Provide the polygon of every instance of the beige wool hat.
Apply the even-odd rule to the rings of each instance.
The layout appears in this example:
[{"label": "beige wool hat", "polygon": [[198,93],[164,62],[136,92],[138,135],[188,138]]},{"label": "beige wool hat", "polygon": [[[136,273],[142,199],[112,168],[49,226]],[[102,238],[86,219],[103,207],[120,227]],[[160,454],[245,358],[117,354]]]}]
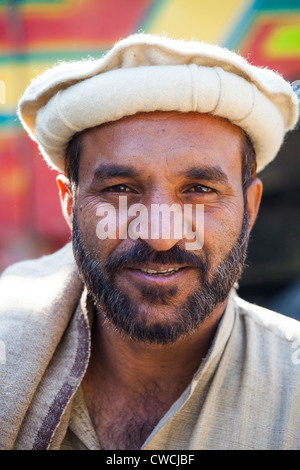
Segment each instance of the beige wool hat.
[{"label": "beige wool hat", "polygon": [[64,161],[67,144],[76,132],[140,112],[169,111],[209,113],[227,119],[244,130],[249,136],[256,152],[257,170],[261,170],[274,159],[284,139],[285,133],[295,126],[298,116],[298,101],[290,84],[278,74],[268,69],[253,66],[238,54],[221,47],[202,42],[177,40],[146,34],[136,34],[117,42],[103,58],[62,63],[50,69],[32,81],[19,102],[18,115],[24,127],[38,146],[47,163],[56,170],[64,171]]}]

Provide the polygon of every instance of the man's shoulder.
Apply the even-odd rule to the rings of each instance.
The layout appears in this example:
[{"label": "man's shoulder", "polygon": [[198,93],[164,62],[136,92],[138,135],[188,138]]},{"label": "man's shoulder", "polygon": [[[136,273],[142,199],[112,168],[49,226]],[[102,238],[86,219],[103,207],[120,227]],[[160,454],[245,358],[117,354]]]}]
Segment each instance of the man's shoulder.
[{"label": "man's shoulder", "polygon": [[300,321],[283,314],[274,311],[264,307],[251,303],[237,296],[236,295],[235,300],[239,310],[239,313],[244,319],[256,324],[258,328],[269,332],[273,335],[277,336],[282,339],[290,341],[297,338],[300,339]]},{"label": "man's shoulder", "polygon": [[67,243],[66,245],[54,253],[42,256],[36,259],[29,259],[17,262],[7,267],[0,276],[0,283],[5,278],[10,276],[21,277],[38,277],[52,274],[63,268],[71,267],[75,266],[71,243]]},{"label": "man's shoulder", "polygon": [[5,318],[13,318],[16,314],[20,320],[25,321],[26,316],[31,312],[30,317],[35,318],[38,311],[40,314],[55,308],[54,305],[60,304],[63,299],[74,297],[78,302],[78,297],[82,289],[82,283],[79,277],[78,270],[73,256],[72,245],[69,243],[51,255],[46,255],[38,259],[21,261],[10,266],[1,274],[0,281],[0,292],[1,302],[0,306],[1,320]]},{"label": "man's shoulder", "polygon": [[264,362],[276,362],[279,369],[281,364],[283,369],[290,369],[286,366],[291,366],[300,364],[300,322],[295,319],[244,300],[236,295],[235,301],[240,322],[239,322],[244,332],[244,341],[247,340],[251,351],[257,350],[257,357]]},{"label": "man's shoulder", "polygon": [[[78,318],[75,314],[82,292],[82,285],[72,252],[72,247],[69,243],[59,251],[35,260],[27,260],[12,265],[3,272],[0,281],[0,341],[3,347],[2,358],[0,355],[0,395],[6,397],[0,409],[0,448],[12,448],[22,421],[21,416],[30,416],[33,421],[38,420],[48,408],[53,398],[51,394],[65,376],[60,374],[66,363],[60,358],[63,350],[64,360],[73,362],[77,346]],[[52,373],[53,381],[47,389],[47,377]],[[27,439],[29,435],[21,432],[21,438]],[[55,369],[53,365],[55,356],[57,360]]]}]

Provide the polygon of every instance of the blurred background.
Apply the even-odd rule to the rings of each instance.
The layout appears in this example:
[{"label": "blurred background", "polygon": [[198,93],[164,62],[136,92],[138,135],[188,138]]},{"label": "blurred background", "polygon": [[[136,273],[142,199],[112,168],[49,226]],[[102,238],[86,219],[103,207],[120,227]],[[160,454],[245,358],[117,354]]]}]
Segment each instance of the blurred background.
[{"label": "blurred background", "polygon": [[[225,46],[239,52],[256,65],[269,67],[278,71],[290,82],[300,81],[300,0],[121,0],[0,0],[0,272],[13,262],[50,253],[62,246],[70,239],[69,231],[61,213],[55,181],[55,172],[49,170],[37,151],[36,145],[27,137],[16,117],[16,105],[31,79],[58,61],[79,59],[88,55],[98,58],[117,40],[137,31],[162,34],[178,38],[203,40]],[[246,299],[293,317],[300,319],[300,129],[288,135],[277,159],[260,174],[264,184],[264,194],[259,216],[251,237],[247,266],[238,291]]]}]

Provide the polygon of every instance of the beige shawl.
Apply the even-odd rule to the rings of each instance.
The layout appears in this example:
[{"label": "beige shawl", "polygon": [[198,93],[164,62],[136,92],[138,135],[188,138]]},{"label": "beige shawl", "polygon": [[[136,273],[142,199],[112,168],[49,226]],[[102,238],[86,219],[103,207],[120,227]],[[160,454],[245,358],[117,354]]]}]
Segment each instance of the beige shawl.
[{"label": "beige shawl", "polygon": [[[229,297],[228,305],[209,353],[187,388],[158,424],[144,444],[144,450],[192,449],[300,449],[300,323],[294,320],[248,303],[232,293]],[[5,346],[5,355],[0,362],[0,449],[60,449],[69,427],[73,401],[88,363],[90,347],[90,324],[87,313],[87,302],[72,254],[71,244],[54,254],[35,261],[22,262],[6,270],[0,280],[0,343]],[[80,434],[79,441],[88,437]]]}]

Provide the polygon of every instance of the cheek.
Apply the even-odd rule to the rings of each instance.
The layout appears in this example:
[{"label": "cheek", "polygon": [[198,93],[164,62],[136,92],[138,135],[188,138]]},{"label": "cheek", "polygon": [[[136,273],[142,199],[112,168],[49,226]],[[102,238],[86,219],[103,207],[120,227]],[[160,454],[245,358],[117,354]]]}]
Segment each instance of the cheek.
[{"label": "cheek", "polygon": [[[84,244],[90,253],[100,262],[104,262],[117,245],[118,241],[109,234],[105,238],[105,233],[106,227],[104,226],[112,227],[112,224],[106,224],[104,218],[97,216],[97,209],[93,207],[89,207],[89,208],[82,206],[82,210],[77,210],[77,221]],[[101,230],[99,224],[103,221],[101,227],[105,230]]]},{"label": "cheek", "polygon": [[77,217],[78,225],[85,243],[89,248],[96,245],[97,238],[96,231],[96,224],[97,220],[96,219],[94,211],[80,210],[77,213]]},{"label": "cheek", "polygon": [[243,215],[243,211],[241,208],[238,213],[233,213],[226,211],[225,212],[219,211],[206,211],[204,218],[204,245],[203,247],[209,257],[212,258],[210,262],[217,262],[222,259],[228,254],[238,238],[242,228]]}]

